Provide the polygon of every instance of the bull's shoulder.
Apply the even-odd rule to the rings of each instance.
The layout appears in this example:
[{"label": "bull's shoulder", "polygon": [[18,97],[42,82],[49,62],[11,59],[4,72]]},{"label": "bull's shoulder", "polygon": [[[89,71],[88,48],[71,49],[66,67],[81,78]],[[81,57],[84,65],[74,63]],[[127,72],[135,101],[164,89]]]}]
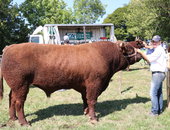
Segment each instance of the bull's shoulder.
[{"label": "bull's shoulder", "polygon": [[14,47],[16,44],[11,44],[13,45],[6,46],[3,50],[2,49],[3,53],[9,49],[10,48]]}]

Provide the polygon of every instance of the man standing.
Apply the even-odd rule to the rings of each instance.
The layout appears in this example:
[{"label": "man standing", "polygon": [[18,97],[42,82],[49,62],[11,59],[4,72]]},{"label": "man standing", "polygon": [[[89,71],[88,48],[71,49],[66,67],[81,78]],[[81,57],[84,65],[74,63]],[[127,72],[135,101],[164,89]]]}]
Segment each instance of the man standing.
[{"label": "man standing", "polygon": [[63,38],[64,40],[64,44],[69,44],[69,36],[67,34],[66,32]]},{"label": "man standing", "polygon": [[148,55],[147,55],[138,49],[137,52],[141,54],[143,58],[149,62],[150,64],[150,70],[152,73],[151,85],[150,92],[152,106],[150,115],[151,114],[152,116],[156,116],[162,112],[163,108],[163,102],[162,85],[165,78],[165,73],[167,70],[167,66],[166,62],[167,59],[166,54],[164,49],[161,45],[161,37],[157,35],[152,38],[152,45],[154,49],[154,52],[152,54]]}]

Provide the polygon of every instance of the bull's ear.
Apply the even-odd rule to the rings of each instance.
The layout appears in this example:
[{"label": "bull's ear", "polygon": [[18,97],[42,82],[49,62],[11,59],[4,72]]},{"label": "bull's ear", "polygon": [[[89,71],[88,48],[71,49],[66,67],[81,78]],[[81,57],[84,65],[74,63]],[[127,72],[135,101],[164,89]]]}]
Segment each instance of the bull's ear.
[{"label": "bull's ear", "polygon": [[135,39],[135,41],[139,41],[141,39],[137,36]]},{"label": "bull's ear", "polygon": [[123,43],[120,43],[120,47],[122,52],[125,53],[126,49],[126,47],[125,43],[121,42]]}]

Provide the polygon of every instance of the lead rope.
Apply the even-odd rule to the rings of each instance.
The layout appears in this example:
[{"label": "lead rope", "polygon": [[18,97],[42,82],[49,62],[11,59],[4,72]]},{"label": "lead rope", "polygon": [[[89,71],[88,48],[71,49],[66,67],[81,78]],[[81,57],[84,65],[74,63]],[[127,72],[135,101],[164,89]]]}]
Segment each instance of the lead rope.
[{"label": "lead rope", "polygon": [[[119,82],[119,93],[122,94],[121,90],[123,82],[122,81],[122,71],[119,72],[119,78],[118,76]],[[126,57],[131,57],[135,56],[135,63],[137,59],[136,54],[137,56],[137,51],[135,49],[135,53],[131,54],[132,55],[125,56],[122,54],[124,57],[129,67],[129,64],[130,66],[129,62]],[[118,49],[120,46],[119,47],[117,43]]]}]

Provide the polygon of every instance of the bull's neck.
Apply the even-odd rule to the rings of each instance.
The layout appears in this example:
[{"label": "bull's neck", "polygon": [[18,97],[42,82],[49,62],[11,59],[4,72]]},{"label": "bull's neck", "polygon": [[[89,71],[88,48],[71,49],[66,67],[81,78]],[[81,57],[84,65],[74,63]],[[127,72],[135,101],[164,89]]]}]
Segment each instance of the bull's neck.
[{"label": "bull's neck", "polygon": [[126,69],[126,68],[130,65],[126,58],[127,57],[125,57],[122,55],[121,54],[120,61],[119,71],[122,70]]},{"label": "bull's neck", "polygon": [[124,57],[122,53],[120,49],[119,54],[119,58],[118,56],[119,60],[119,64],[118,67],[115,72],[115,73],[121,70],[122,70],[126,69],[129,65],[129,63],[125,56]]}]

